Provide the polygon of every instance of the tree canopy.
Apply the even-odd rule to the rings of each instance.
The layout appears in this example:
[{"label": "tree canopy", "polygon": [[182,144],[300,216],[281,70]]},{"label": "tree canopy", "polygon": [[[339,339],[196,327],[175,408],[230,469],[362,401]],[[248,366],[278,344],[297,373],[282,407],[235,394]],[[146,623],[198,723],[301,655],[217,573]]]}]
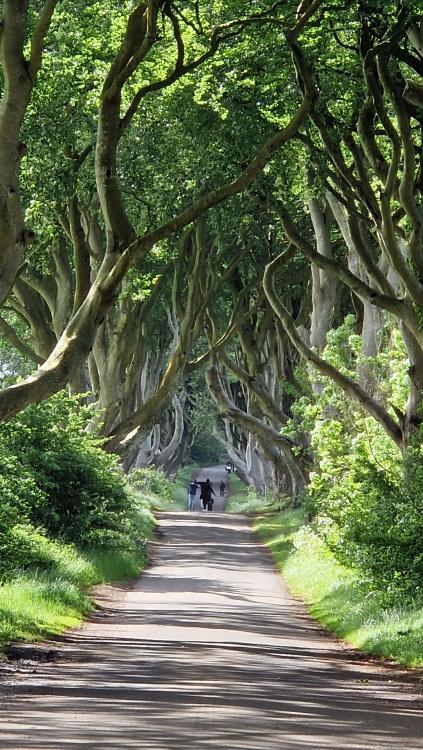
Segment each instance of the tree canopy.
[{"label": "tree canopy", "polygon": [[[126,470],[154,465],[172,474],[192,446],[219,445],[251,486],[297,502],[307,491],[315,512],[342,536],[350,496],[361,496],[371,474],[380,493],[401,491],[404,504],[418,478],[410,472],[410,455],[420,467],[423,373],[423,215],[422,211],[423,23],[417,2],[286,2],[242,3],[218,0],[148,0],[144,2],[5,2],[1,30],[0,180],[1,348],[3,387],[0,393],[0,417],[4,421],[66,387],[97,407],[96,418],[107,450],[117,453]],[[329,485],[335,476],[345,488],[332,498]],[[381,495],[374,490],[374,509],[382,506]]]}]

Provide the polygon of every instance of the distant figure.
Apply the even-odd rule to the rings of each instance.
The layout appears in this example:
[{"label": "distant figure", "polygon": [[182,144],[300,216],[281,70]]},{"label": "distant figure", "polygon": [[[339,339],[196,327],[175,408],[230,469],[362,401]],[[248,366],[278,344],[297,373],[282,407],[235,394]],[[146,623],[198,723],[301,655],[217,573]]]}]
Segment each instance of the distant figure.
[{"label": "distant figure", "polygon": [[220,483],[219,487],[220,489],[220,495],[222,498],[225,494],[225,491],[226,487],[225,482],[222,480]]},{"label": "distant figure", "polygon": [[198,485],[200,487],[200,483],[195,480],[197,479],[193,478],[190,482],[188,490],[188,509],[190,511],[194,511],[195,499]]},{"label": "distant figure", "polygon": [[203,510],[212,511],[212,507],[214,502],[212,498],[212,494],[215,494],[211,484],[210,479],[206,478],[206,482],[201,482],[201,493],[200,497],[202,500],[203,506]]}]

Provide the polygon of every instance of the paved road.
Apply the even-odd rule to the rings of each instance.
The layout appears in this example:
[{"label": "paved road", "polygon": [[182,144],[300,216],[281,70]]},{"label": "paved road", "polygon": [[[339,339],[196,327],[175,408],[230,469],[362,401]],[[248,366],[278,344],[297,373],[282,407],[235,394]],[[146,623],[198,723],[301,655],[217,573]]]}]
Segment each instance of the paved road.
[{"label": "paved road", "polygon": [[415,677],[401,671],[384,669],[355,658],[355,654],[321,632],[284,590],[266,552],[256,543],[244,518],[218,513],[166,513],[161,517],[162,539],[155,547],[153,564],[135,587],[122,595],[109,611],[101,612],[83,628],[70,634],[60,647],[62,653],[56,663],[22,667],[22,673],[4,681],[0,696],[0,750],[62,750],[69,748],[96,750],[136,748],[140,750],[332,750],[413,750],[423,747],[423,714]]}]

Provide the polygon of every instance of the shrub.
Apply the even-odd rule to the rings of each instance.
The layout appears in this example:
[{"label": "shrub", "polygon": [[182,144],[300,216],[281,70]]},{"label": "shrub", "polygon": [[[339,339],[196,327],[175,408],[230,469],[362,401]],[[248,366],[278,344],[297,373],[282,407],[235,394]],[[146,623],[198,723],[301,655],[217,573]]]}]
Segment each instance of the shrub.
[{"label": "shrub", "polygon": [[40,404],[31,406],[9,422],[0,425],[0,457],[1,463],[0,486],[0,571],[3,575],[12,570],[33,565],[47,567],[57,565],[58,551],[52,539],[81,546],[93,546],[117,550],[135,550],[143,545],[134,507],[134,498],[128,493],[125,480],[117,464],[117,459],[102,450],[100,438],[84,430],[92,411],[62,392]]},{"label": "shrub", "polygon": [[[414,439],[405,459],[398,448],[375,420],[368,416],[331,381],[321,378],[325,388],[312,400],[305,398],[296,406],[296,420],[310,428],[315,470],[311,473],[307,502],[308,510],[313,519],[314,530],[343,564],[355,567],[371,586],[382,590],[386,600],[420,597],[422,593],[423,567],[423,429]],[[361,361],[360,343],[353,332],[352,320],[350,315],[344,325],[330,335],[325,357],[352,377],[357,377],[358,365],[365,366],[367,372],[373,373],[375,383],[383,382],[383,390],[378,397],[396,405],[403,412],[405,408],[407,391],[404,375],[407,370],[406,354],[399,333],[394,331],[383,353],[371,360]]]},{"label": "shrub", "polygon": [[173,486],[171,481],[167,479],[163,473],[153,467],[147,467],[149,468],[137,469],[130,473],[129,481],[131,486],[140,491],[146,493],[150,493],[166,500],[170,500],[172,498]]}]

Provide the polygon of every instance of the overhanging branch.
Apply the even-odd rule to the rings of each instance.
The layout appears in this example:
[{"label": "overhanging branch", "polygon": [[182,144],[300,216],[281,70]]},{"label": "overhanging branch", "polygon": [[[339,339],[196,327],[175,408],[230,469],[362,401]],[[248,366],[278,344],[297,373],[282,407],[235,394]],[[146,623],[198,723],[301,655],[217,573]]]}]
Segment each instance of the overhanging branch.
[{"label": "overhanging branch", "polygon": [[292,343],[303,357],[314,365],[322,374],[335,382],[347,395],[351,397],[366,411],[378,421],[389,436],[398,446],[402,448],[402,432],[398,424],[380,403],[373,398],[355,381],[342,373],[335,367],[321,357],[305,343],[298,333],[294,321],[275,290],[275,276],[283,260],[283,255],[280,255],[266,266],[263,281],[264,291],[272,308],[282,323],[284,328]]}]

